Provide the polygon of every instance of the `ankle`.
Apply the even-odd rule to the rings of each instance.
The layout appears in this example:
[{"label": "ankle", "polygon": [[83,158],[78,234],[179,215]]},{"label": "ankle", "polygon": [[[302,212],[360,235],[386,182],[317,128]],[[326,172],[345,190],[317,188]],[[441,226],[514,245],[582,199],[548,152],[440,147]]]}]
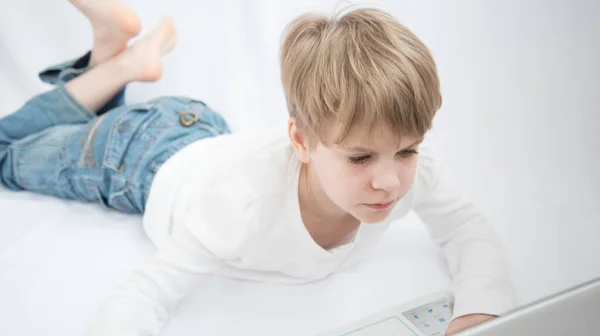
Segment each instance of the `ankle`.
[{"label": "ankle", "polygon": [[115,77],[119,79],[124,85],[137,80],[137,75],[134,70],[136,65],[128,58],[126,54],[122,53],[118,55],[105,62],[110,68]]},{"label": "ankle", "polygon": [[127,40],[119,40],[107,34],[103,35],[95,32],[94,41],[92,52],[92,56],[90,61],[90,65],[94,65],[102,63],[107,60],[123,51],[127,46]]}]

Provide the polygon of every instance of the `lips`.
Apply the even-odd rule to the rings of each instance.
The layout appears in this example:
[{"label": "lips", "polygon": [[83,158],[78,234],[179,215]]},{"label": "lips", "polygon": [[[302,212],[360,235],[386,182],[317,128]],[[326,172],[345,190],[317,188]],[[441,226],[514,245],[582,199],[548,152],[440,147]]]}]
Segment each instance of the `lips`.
[{"label": "lips", "polygon": [[387,209],[393,205],[396,200],[394,200],[384,203],[366,204],[365,205],[373,209],[378,210],[383,210]]}]

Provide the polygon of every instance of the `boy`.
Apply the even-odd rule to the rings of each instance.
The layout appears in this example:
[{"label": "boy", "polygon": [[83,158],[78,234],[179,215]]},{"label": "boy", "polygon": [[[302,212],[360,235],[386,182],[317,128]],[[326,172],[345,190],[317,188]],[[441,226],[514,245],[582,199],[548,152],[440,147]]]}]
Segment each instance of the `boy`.
[{"label": "boy", "polygon": [[138,17],[119,0],[71,0],[90,20],[95,32],[92,52],[77,60],[49,68],[39,76],[57,87],[28,101],[20,110],[0,120],[0,182],[12,190],[29,190],[65,198],[97,202],[123,212],[143,214],[143,227],[157,247],[157,253],[108,296],[90,330],[93,335],[158,335],[177,304],[206,276],[213,274],[251,280],[297,283],[319,280],[358,261],[385,232],[390,223],[414,210],[422,219],[433,238],[443,247],[453,281],[455,315],[448,332],[453,333],[513,308],[513,295],[496,235],[477,210],[449,187],[432,155],[418,148],[442,102],[435,64],[426,46],[411,32],[386,13],[372,9],[357,9],[332,19],[316,15],[303,15],[290,22],[281,45],[281,74],[290,116],[286,131],[244,136],[231,134],[226,122],[203,102],[183,97],[164,97],[140,104],[124,105],[124,86],[131,81],[156,81],[161,75],[161,57],[175,47],[176,33],[171,18],[165,18],[153,32],[128,48],[127,41],[141,31]]}]

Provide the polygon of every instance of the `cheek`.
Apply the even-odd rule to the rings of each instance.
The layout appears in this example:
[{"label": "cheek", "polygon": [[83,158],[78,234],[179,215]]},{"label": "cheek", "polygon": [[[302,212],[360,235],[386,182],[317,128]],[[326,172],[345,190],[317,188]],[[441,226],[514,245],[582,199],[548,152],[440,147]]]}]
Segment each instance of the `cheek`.
[{"label": "cheek", "polygon": [[355,170],[348,167],[348,164],[343,163],[337,165],[336,169],[331,173],[333,173],[332,180],[336,180],[336,187],[340,192],[347,193],[350,188],[355,188],[360,180],[360,176]]},{"label": "cheek", "polygon": [[328,193],[335,193],[343,185],[343,181],[347,178],[343,171],[343,167],[342,163],[338,162],[330,158],[325,158],[315,163],[316,172],[319,178],[320,182],[324,189]]},{"label": "cheek", "polygon": [[340,185],[339,190],[343,193],[342,197],[348,200],[356,201],[357,199],[363,198],[364,194],[369,192],[371,189],[371,180],[372,174],[369,168],[361,165],[346,164],[345,167],[340,167],[339,177],[341,177],[339,181]]},{"label": "cheek", "polygon": [[408,191],[412,186],[414,182],[416,174],[417,166],[417,160],[415,159],[409,162],[405,165],[404,165],[399,177],[402,182],[402,186],[405,191]]},{"label": "cheek", "polygon": [[362,193],[369,184],[369,179],[366,175],[366,170],[344,162],[336,162],[327,167],[327,175],[322,181],[328,194],[343,204],[356,198],[356,194]]}]

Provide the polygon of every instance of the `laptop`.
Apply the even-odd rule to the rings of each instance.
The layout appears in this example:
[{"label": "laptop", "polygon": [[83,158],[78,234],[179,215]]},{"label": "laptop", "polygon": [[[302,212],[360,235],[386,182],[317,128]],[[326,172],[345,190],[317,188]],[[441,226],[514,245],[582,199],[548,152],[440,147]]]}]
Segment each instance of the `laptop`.
[{"label": "laptop", "polygon": [[546,336],[573,335],[600,335],[600,285],[600,277],[535,302],[507,313],[500,317],[486,322],[457,334],[455,336],[498,336],[513,335],[518,336],[522,335],[533,336],[542,335]]},{"label": "laptop", "polygon": [[[582,284],[511,311],[498,318],[493,319],[457,334],[455,336],[533,336],[542,335],[546,336],[573,335],[600,335],[600,326],[593,323],[600,320],[600,277]],[[444,336],[452,315],[453,303],[453,296],[448,292],[438,292],[372,315],[360,320],[322,334],[319,336]]]}]

